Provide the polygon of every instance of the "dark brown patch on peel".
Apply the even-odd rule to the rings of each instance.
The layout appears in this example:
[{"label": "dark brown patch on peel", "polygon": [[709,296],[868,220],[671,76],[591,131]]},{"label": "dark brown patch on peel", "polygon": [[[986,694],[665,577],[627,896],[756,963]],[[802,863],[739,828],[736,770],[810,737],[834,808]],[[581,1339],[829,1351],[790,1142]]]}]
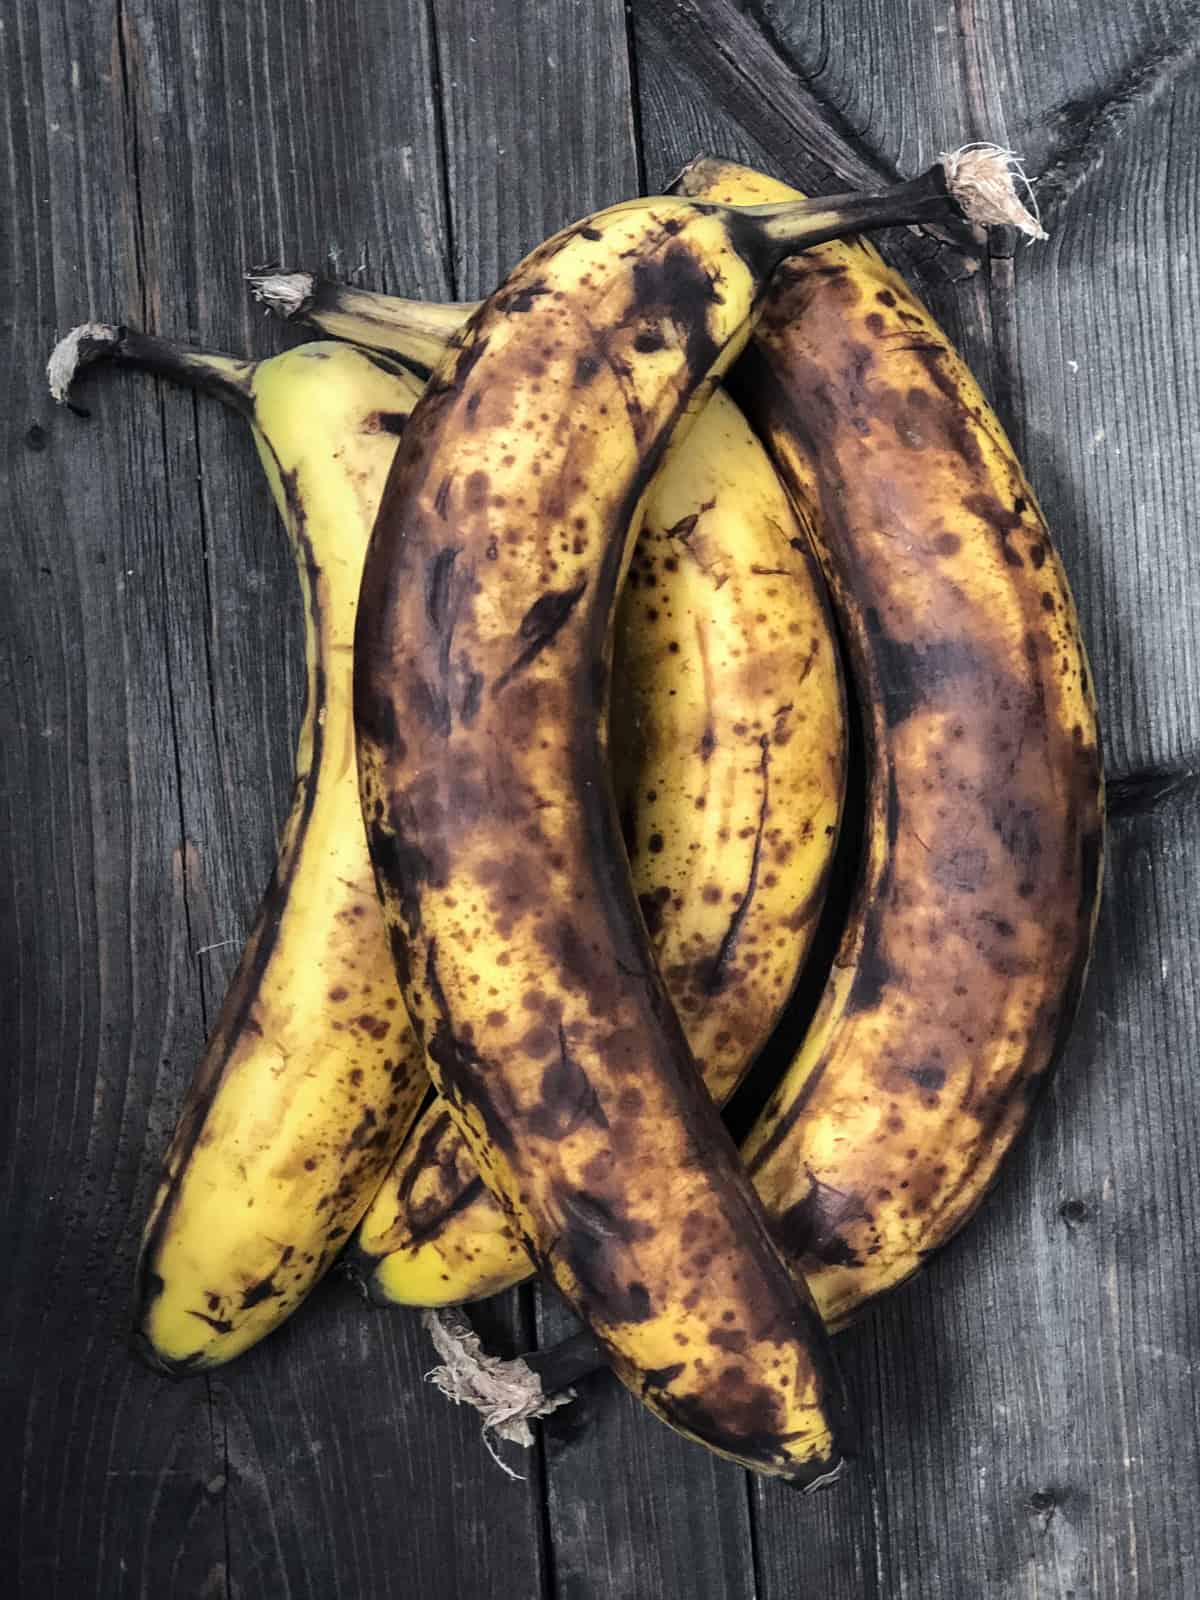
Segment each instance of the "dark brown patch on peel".
[{"label": "dark brown patch on peel", "polygon": [[652,1313],[650,1295],[644,1283],[624,1281],[619,1264],[628,1253],[629,1244],[652,1236],[654,1231],[648,1224],[632,1221],[621,1214],[616,1205],[598,1194],[577,1190],[560,1193],[559,1200],[565,1226],[556,1248],[578,1285],[585,1304],[613,1322],[639,1323],[648,1320]]},{"label": "dark brown patch on peel", "polygon": [[609,1123],[590,1080],[570,1051],[561,1023],[558,1028],[558,1058],[543,1070],[540,1084],[541,1102],[527,1117],[528,1124],[535,1133],[550,1139],[562,1138],[573,1132],[584,1122],[590,1122],[607,1131]]},{"label": "dark brown patch on peel", "polygon": [[399,411],[391,412],[380,411],[373,414],[372,420],[374,427],[369,431],[381,431],[398,436],[403,432],[408,420],[408,413]]},{"label": "dark brown patch on peel", "polygon": [[946,1079],[945,1069],[932,1064],[925,1064],[909,1070],[908,1075],[917,1086],[926,1092],[938,1092],[944,1086]]},{"label": "dark brown patch on peel", "polygon": [[519,635],[525,642],[513,661],[496,680],[492,687],[492,694],[498,694],[542,653],[566,624],[587,587],[588,577],[583,574],[570,589],[559,591],[548,591],[539,597],[524,615],[519,627]]},{"label": "dark brown patch on peel", "polygon": [[704,979],[705,992],[711,995],[718,993],[726,980],[729,964],[750,909],[757,886],[764,832],[769,809],[769,738],[764,734],[760,739],[760,770],[762,786],[759,812],[747,884]]},{"label": "dark brown patch on peel", "polygon": [[[524,314],[533,310],[538,300],[551,292],[544,280],[540,280],[525,285],[503,297],[499,302],[500,308],[506,313]],[[461,372],[455,375],[461,383]]]},{"label": "dark brown patch on peel", "polygon": [[824,1184],[809,1172],[809,1191],[778,1218],[776,1230],[787,1253],[795,1261],[814,1260],[824,1264],[853,1267],[861,1264],[857,1255],[842,1234],[847,1222],[868,1216],[861,1197]]},{"label": "dark brown patch on peel", "polygon": [[985,671],[977,651],[969,644],[954,639],[933,639],[923,647],[893,637],[884,630],[876,610],[868,607],[865,619],[871,650],[877,660],[879,689],[888,726],[894,727],[905,721],[943,691],[950,680],[981,680]]},{"label": "dark brown patch on peel", "polygon": [[962,397],[952,377],[942,367],[941,362],[951,354],[943,344],[923,343],[911,346],[934,386],[947,402],[943,410],[942,422],[950,444],[971,469],[983,466],[983,456],[968,415],[962,404]]},{"label": "dark brown patch on peel", "polygon": [[468,674],[463,691],[463,696],[459,714],[463,724],[468,727],[472,726],[480,709],[484,679],[481,673],[473,671]]},{"label": "dark brown patch on peel", "polygon": [[643,1384],[647,1390],[665,1389],[686,1370],[686,1362],[677,1362],[658,1368],[646,1369],[642,1375]]},{"label": "dark brown patch on peel", "polygon": [[735,1329],[713,1328],[708,1335],[708,1343],[716,1347],[732,1353],[739,1354],[745,1353],[748,1342],[745,1332]]},{"label": "dark brown patch on peel", "polygon": [[[977,493],[964,497],[963,503],[965,508],[990,526],[996,534],[999,541],[1002,557],[1006,564],[1015,567],[1022,567],[1024,563],[1019,551],[1010,543],[1011,535],[1025,526],[1019,510],[1009,510],[993,494]],[[1025,502],[1020,499],[1019,504],[1024,509]]]},{"label": "dark brown patch on peel", "polygon": [[511,1107],[507,1115],[496,1099],[501,1077],[472,1045],[455,1032],[447,998],[437,973],[436,940],[431,940],[427,950],[425,982],[437,1019],[426,1046],[429,1055],[439,1069],[442,1092],[459,1106],[471,1106],[482,1119],[489,1140],[511,1157],[516,1149],[512,1128],[513,1116]]},{"label": "dark brown patch on peel", "polygon": [[[656,1395],[656,1405],[666,1419],[680,1429],[724,1451],[768,1465],[796,1467],[790,1459],[783,1427],[784,1414],[780,1396],[767,1386],[751,1382],[737,1366],[724,1369],[715,1383],[707,1384],[704,1396],[668,1393]],[[814,1463],[814,1477],[820,1468]]]},{"label": "dark brown patch on peel", "polygon": [[283,1290],[274,1282],[274,1274],[272,1273],[248,1287],[243,1293],[240,1305],[242,1311],[248,1310],[269,1299],[281,1297]]},{"label": "dark brown patch on peel", "polygon": [[671,321],[683,337],[688,372],[694,378],[707,374],[721,351],[709,328],[709,311],[716,298],[715,286],[709,270],[685,244],[677,241],[660,254],[651,253],[634,263],[632,300],[627,315],[631,321],[641,317]]},{"label": "dark brown patch on peel", "polygon": [[191,1310],[189,1314],[205,1323],[216,1333],[222,1336],[232,1332],[235,1323],[230,1319],[218,1318],[199,1311]]}]

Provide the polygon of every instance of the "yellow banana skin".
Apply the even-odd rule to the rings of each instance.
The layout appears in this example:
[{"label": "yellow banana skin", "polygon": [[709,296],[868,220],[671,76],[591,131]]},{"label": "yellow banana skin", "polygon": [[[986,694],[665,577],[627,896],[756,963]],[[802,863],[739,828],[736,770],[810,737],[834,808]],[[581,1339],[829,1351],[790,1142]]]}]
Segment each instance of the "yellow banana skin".
[{"label": "yellow banana skin", "polygon": [[[1099,903],[1104,833],[1103,780],[1092,682],[1068,583],[1030,486],[978,386],[927,311],[865,241],[835,242],[787,262],[772,282],[741,384],[785,481],[820,485],[816,540],[863,703],[871,771],[864,859],[854,907],[817,1019],[743,1150],[756,1188],[829,1326],[838,1327],[909,1276],[965,1223],[987,1192],[1072,1021],[1087,966]],[[704,161],[683,174],[682,191],[739,203],[785,199],[796,191],[731,163]]]},{"label": "yellow banana skin", "polygon": [[641,534],[618,608],[613,729],[633,736],[613,751],[614,784],[633,876],[654,952],[696,1061],[714,1101],[724,1103],[771,1032],[794,986],[819,919],[838,830],[845,779],[845,707],[837,649],[807,531],[756,437],[735,404],[718,389],[654,481]]},{"label": "yellow banana skin", "polygon": [[[666,199],[619,206],[576,225],[532,253],[474,317],[414,411],[385,494],[364,571],[355,648],[355,714],[364,817],[401,985],[436,1084],[533,1258],[603,1341],[620,1376],[663,1420],[746,1465],[808,1483],[839,1465],[840,1387],[804,1286],[790,1276],[693,1062],[656,970],[629,877],[607,775],[605,741],[614,613],[650,479],[675,429],[685,426],[745,337],[766,274],[784,252],[855,225],[864,209],[824,201],[806,238],[805,208],[753,217]],[[911,214],[912,193],[867,205],[875,224]]]},{"label": "yellow banana skin", "polygon": [[375,505],[395,451],[398,431],[422,386],[393,363],[338,344],[311,344],[254,366],[129,333],[103,354],[215,392],[247,415],[294,552],[305,601],[307,692],[297,752],[293,806],[282,830],[277,865],[177,1126],[144,1234],[138,1273],[135,1345],[154,1366],[175,1376],[227,1362],[276,1327],[312,1289],[356,1225],[429,1086],[400,998],[367,857],[357,789],[352,728],[351,653],[359,579]]},{"label": "yellow banana skin", "polygon": [[[845,775],[845,711],[837,651],[806,533],[763,449],[733,402],[719,389],[655,478],[618,614],[615,649],[612,764],[622,831],[652,950],[709,1093],[722,1104],[770,1034],[795,983],[817,925],[838,828]],[[401,1150],[351,1244],[351,1270],[377,1302],[443,1306],[495,1293],[529,1276],[529,1259],[474,1167],[453,1120],[435,1100]]]}]

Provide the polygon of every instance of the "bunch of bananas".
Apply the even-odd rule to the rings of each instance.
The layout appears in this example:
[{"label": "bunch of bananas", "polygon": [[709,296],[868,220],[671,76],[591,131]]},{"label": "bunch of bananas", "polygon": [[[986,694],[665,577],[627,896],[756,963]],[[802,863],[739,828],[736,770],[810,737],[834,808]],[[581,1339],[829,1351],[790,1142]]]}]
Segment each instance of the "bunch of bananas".
[{"label": "bunch of bananas", "polygon": [[[1026,222],[1000,153],[983,148],[880,195],[814,200],[722,159],[694,162],[666,196],[632,201],[583,219],[540,246],[479,306],[417,305],[292,272],[255,278],[261,299],[329,336],[254,365],[102,323],[74,330],[50,361],[60,398],[80,364],[103,357],[207,389],[245,413],[292,545],[305,602],[308,679],[292,802],[274,874],[165,1158],[139,1261],[135,1341],[149,1362],[175,1376],[229,1361],[290,1315],[339,1254],[376,1302],[433,1308],[474,1300],[540,1271],[559,1288],[619,1377],[662,1419],[717,1452],[806,1486],[828,1481],[852,1446],[829,1334],[904,1280],[963,1224],[989,1189],[1070,1024],[1088,960],[1102,871],[1103,791],[1092,684],[1068,586],[1031,489],[981,392],[929,314],[859,234],[880,225],[953,220]],[[820,997],[737,1150],[718,1112],[778,1027],[803,971]],[[860,741],[862,826],[839,843],[853,892],[826,907],[853,737]],[[821,919],[837,947],[817,979],[806,962]]]}]

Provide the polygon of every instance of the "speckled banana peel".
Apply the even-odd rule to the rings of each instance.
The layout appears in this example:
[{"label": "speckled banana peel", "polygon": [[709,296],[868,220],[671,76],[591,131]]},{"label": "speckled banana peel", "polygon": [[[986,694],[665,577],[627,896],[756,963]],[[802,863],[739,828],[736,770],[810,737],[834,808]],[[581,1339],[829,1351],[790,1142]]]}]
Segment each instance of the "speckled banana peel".
[{"label": "speckled banana peel", "polygon": [[606,740],[614,615],[650,482],[673,435],[685,429],[747,337],[771,268],[794,250],[857,227],[954,213],[941,172],[883,196],[740,212],[663,197],[610,208],[565,230],[530,255],[479,310],[434,374],[402,440],[367,554],[355,642],[355,716],[364,818],[401,986],[435,1083],[530,1254],[602,1341],[618,1374],[662,1420],[744,1465],[808,1484],[835,1471],[844,1453],[844,1398],[812,1300],[785,1263],[694,1063],[656,967],[630,878],[608,774]]},{"label": "speckled banana peel", "polygon": [[[792,989],[816,931],[837,836],[845,779],[845,704],[837,648],[807,528],[813,497],[793,507],[765,451],[728,395],[718,388],[692,428],[671,447],[648,492],[645,517],[618,610],[614,654],[611,758],[622,833],[654,955],[706,1086],[719,1104],[727,1099],[770,1034]],[[403,1146],[342,1260],[376,1303],[443,1306],[490,1296],[529,1277],[528,1256],[481,1178],[456,1123],[436,1096]],[[419,363],[428,362],[434,330],[458,331],[477,306],[438,305],[375,294],[301,272],[252,274],[256,294],[276,313]]]},{"label": "speckled banana peel", "polygon": [[[1092,681],[1068,583],[1032,489],[976,383],[930,314],[864,240],[835,242],[787,262],[774,279],[737,385],[786,482],[819,490],[816,544],[849,652],[868,748],[869,793],[862,867],[852,912],[815,1022],[743,1150],[748,1171],[782,1242],[804,1275],[827,1324],[837,1328],[909,1276],[966,1222],[993,1183],[1072,1022],[1086,972],[1099,905],[1105,828],[1102,766]],[[797,191],[731,163],[705,160],[684,172],[682,192],[737,203],[789,199]]]},{"label": "speckled banana peel", "polygon": [[[655,478],[617,619],[611,756],[622,832],[654,956],[705,1084],[718,1105],[725,1102],[772,1031],[794,986],[817,926],[837,836],[845,776],[845,711],[836,646],[804,530],[758,440],[720,389]],[[530,1260],[481,1180],[453,1118],[435,1101],[405,1143],[350,1246],[351,1270],[379,1303],[446,1305],[494,1294],[529,1276]]]},{"label": "speckled banana peel", "polygon": [[247,418],[288,535],[304,597],[307,689],[296,755],[293,802],[281,834],[276,867],[179,1119],[143,1236],[136,1288],[135,1347],[156,1368],[176,1376],[223,1364],[265,1336],[296,1308],[335,1258],[369,1202],[430,1085],[403,1008],[366,849],[354,759],[351,656],[359,579],[374,516],[402,426],[423,385],[393,361],[328,341],[306,345],[255,365],[115,328],[109,340],[90,339],[93,352],[215,393]]}]

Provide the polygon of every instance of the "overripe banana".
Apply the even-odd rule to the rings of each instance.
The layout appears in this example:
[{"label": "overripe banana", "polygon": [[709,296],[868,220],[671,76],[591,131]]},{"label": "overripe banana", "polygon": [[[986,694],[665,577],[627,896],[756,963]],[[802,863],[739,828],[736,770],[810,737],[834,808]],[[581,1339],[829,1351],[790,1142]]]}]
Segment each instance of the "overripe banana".
[{"label": "overripe banana", "polygon": [[291,544],[304,597],[307,689],[296,757],[293,803],[282,831],[276,868],[177,1125],[143,1237],[138,1274],[135,1344],[151,1363],[175,1376],[228,1361],[277,1326],[314,1286],[364,1212],[429,1086],[399,995],[367,854],[359,801],[352,732],[351,653],[359,581],[370,529],[402,424],[423,386],[394,362],[337,343],[312,343],[255,365],[103,325],[85,330],[70,359],[101,356],[206,389],[246,415]]},{"label": "overripe banana", "polygon": [[[818,921],[837,832],[844,778],[845,724],[836,646],[808,557],[809,542],[763,449],[732,402],[719,389],[655,479],[617,619],[611,753],[619,816],[652,951],[706,1086],[719,1105],[725,1101],[772,1030],[797,978]],[[528,1276],[530,1264],[444,1106],[433,1102],[399,1153],[349,1248],[352,1270],[375,1300],[443,1306],[495,1292]]]},{"label": "overripe banana", "polygon": [[[693,428],[668,454],[648,496],[645,520],[618,610],[615,648],[612,765],[622,830],[653,951],[710,1094],[723,1103],[773,1028],[815,932],[837,831],[845,769],[844,710],[837,654],[805,524],[789,504],[769,459],[731,400],[718,389]],[[437,1098],[418,1120],[360,1225],[348,1257],[355,1275],[378,1302],[445,1305],[497,1292],[529,1275],[529,1259],[482,1180],[455,1122]],[[427,357],[435,319],[460,327],[473,307],[427,306],[290,273],[255,276],[255,291],[272,309],[412,359]]]},{"label": "overripe banana", "polygon": [[[737,385],[786,479],[806,494],[818,482],[817,548],[848,647],[868,746],[869,791],[862,868],[851,915],[814,1025],[743,1149],[748,1170],[783,1243],[804,1274],[827,1323],[835,1327],[908,1276],[968,1219],[990,1186],[1072,1021],[1088,963],[1103,871],[1103,782],[1092,684],[1070,590],[1035,497],[994,414],[942,330],[868,243],[838,241],[787,262],[774,279]],[[781,201],[797,192],[733,163],[705,160],[684,172],[682,192],[724,202]]]},{"label": "overripe banana", "polygon": [[675,429],[683,429],[747,336],[768,272],[787,253],[856,227],[954,214],[940,173],[883,195],[739,212],[667,199],[628,203],[584,220],[535,250],[482,307],[436,371],[399,450],[367,556],[356,637],[355,710],[364,816],[401,984],[433,1075],[489,1186],[502,1200],[531,1254],[603,1341],[620,1376],[666,1421],[747,1465],[808,1482],[840,1460],[841,1393],[812,1304],[779,1255],[666,998],[633,895],[606,773],[605,738],[613,614],[651,476]]}]

